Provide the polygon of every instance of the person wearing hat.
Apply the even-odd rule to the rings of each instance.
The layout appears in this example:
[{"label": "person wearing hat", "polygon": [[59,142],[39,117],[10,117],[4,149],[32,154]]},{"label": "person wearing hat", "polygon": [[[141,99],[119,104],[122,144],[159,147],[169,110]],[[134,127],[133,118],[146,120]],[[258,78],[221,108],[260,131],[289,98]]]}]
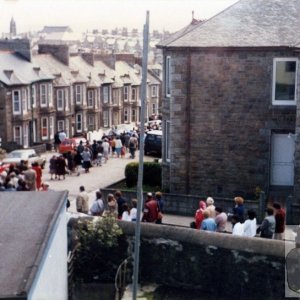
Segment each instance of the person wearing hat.
[{"label": "person wearing hat", "polygon": [[147,193],[147,197],[145,202],[144,207],[143,213],[142,222],[156,223],[158,219],[159,208],[158,205],[157,201],[152,197],[152,193],[148,192],[150,193]]},{"label": "person wearing hat", "polygon": [[206,202],[207,206],[206,211],[208,211],[211,218],[215,218],[216,216],[215,208],[214,203],[214,199],[212,197],[208,197],[206,200]]}]

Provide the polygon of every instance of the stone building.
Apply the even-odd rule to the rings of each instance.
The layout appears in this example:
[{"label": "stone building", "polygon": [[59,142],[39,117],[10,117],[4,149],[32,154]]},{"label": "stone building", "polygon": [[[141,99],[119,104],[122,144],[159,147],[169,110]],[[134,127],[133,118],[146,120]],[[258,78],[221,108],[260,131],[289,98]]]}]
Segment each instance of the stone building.
[{"label": "stone building", "polygon": [[300,33],[294,29],[299,27],[300,2],[296,0],[242,0],[205,22],[189,26],[157,46],[163,50],[164,63],[163,98],[164,147],[163,164],[163,188],[172,193],[197,194],[209,194],[215,196],[232,196],[238,193],[250,198],[254,196],[257,187],[269,194],[276,193],[286,196],[294,191],[295,197],[299,197],[300,164],[300,133],[298,112],[300,79],[298,70]]}]

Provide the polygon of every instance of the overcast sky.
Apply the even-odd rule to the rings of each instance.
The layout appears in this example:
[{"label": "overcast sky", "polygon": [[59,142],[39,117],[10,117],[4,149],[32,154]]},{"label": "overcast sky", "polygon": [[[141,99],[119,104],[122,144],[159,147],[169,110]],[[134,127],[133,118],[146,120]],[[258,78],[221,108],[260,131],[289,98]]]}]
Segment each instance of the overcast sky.
[{"label": "overcast sky", "polygon": [[14,17],[17,25],[17,32],[31,31],[41,30],[45,25],[54,26],[70,25],[73,30],[81,32],[94,29],[109,29],[126,26],[128,29],[137,28],[141,31],[145,22],[147,9],[150,13],[150,32],[154,29],[176,31],[185,26],[191,21],[193,9],[197,19],[207,19],[220,12],[238,0],[0,0],[0,33],[5,32],[9,32],[9,24],[11,17]]}]

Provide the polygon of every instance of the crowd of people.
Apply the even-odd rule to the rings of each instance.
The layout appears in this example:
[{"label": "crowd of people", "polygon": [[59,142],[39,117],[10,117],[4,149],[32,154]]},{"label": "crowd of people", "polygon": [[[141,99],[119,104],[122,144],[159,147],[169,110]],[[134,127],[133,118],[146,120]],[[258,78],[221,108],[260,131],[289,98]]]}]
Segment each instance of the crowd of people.
[{"label": "crowd of people", "polygon": [[241,197],[234,197],[234,205],[232,213],[225,213],[221,207],[216,207],[214,204],[214,200],[212,197],[208,197],[206,201],[200,200],[199,205],[199,209],[196,210],[195,215],[195,220],[190,225],[192,228],[214,232],[230,233],[231,231],[226,228],[229,220],[231,220],[232,228],[232,234],[234,235],[252,237],[259,235],[260,237],[272,239],[272,238],[282,240],[285,228],[285,210],[281,207],[280,203],[275,202],[272,207],[268,207],[266,210],[266,216],[261,225],[257,227],[256,213],[252,210],[248,210],[246,221],[245,217],[244,199]]},{"label": "crowd of people", "polygon": [[[89,209],[89,198],[88,194],[85,190],[85,186],[80,186],[79,193],[76,198],[76,208],[77,212],[87,214],[94,216],[111,216],[117,219],[125,221],[137,221],[137,208],[138,200],[134,198],[130,202],[122,196],[121,191],[117,191],[113,194],[108,194],[106,201],[103,199],[102,194],[100,190],[95,192],[95,198]],[[146,198],[142,214],[139,219],[143,222],[161,224],[163,215],[162,216],[163,206],[162,193],[158,191],[154,195],[154,197],[152,193],[147,193],[147,198]]]}]

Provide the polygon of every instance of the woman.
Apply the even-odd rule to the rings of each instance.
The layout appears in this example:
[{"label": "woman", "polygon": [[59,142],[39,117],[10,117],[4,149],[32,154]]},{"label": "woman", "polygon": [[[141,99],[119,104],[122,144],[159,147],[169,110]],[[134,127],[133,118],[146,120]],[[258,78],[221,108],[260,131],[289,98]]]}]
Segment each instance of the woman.
[{"label": "woman", "polygon": [[233,209],[233,214],[238,216],[238,217],[243,219],[244,217],[244,207],[243,202],[244,204],[244,199],[241,197],[236,197],[234,198],[235,206]]},{"label": "woman", "polygon": [[107,199],[107,209],[104,211],[103,216],[111,216],[117,219],[118,217],[118,207],[117,200],[115,199],[113,194],[108,194]]},{"label": "woman", "polygon": [[63,179],[62,177],[63,181],[65,179],[66,167],[66,163],[65,158],[61,155],[62,156],[58,157],[56,166],[57,170],[56,168],[56,173],[58,177],[58,180],[60,180],[62,175]]},{"label": "woman", "polygon": [[196,211],[195,216],[195,225],[196,229],[200,229],[202,222],[204,218],[204,216],[203,212],[206,210],[206,206],[205,202],[201,200],[199,203],[199,209]]},{"label": "woman", "polygon": [[207,207],[206,209],[209,213],[211,218],[215,218],[216,216],[215,208],[214,203],[214,199],[212,197],[208,197],[206,200]]},{"label": "woman", "polygon": [[53,155],[50,160],[49,163],[49,168],[50,176],[51,174],[50,180],[53,180],[53,175],[55,175],[55,179],[57,178],[56,171],[56,165],[57,167],[56,161],[57,159],[55,155]]},{"label": "woman", "polygon": [[32,164],[32,169],[35,170],[36,174],[36,184],[37,190],[40,190],[42,181],[42,169],[37,162],[36,162]]},{"label": "woman", "polygon": [[90,152],[88,148],[89,147],[85,147],[85,148],[82,154],[81,154],[83,162],[83,168],[85,169],[85,173],[88,173],[89,171],[90,166],[91,168],[91,159],[92,157]]},{"label": "woman", "polygon": [[123,206],[123,211],[122,215],[121,220],[126,221],[131,221],[130,213],[130,209],[129,208],[128,203],[124,202],[126,203],[123,203],[122,208]]},{"label": "woman", "polygon": [[99,191],[97,191],[96,194],[96,198],[93,203],[90,209],[92,215],[95,216],[102,216],[102,215],[104,211],[104,204],[102,198],[102,193]]},{"label": "woman", "polygon": [[122,142],[119,136],[118,135],[115,141],[115,150],[117,154],[118,159],[119,158],[121,154],[121,150],[123,145],[122,146]]}]

